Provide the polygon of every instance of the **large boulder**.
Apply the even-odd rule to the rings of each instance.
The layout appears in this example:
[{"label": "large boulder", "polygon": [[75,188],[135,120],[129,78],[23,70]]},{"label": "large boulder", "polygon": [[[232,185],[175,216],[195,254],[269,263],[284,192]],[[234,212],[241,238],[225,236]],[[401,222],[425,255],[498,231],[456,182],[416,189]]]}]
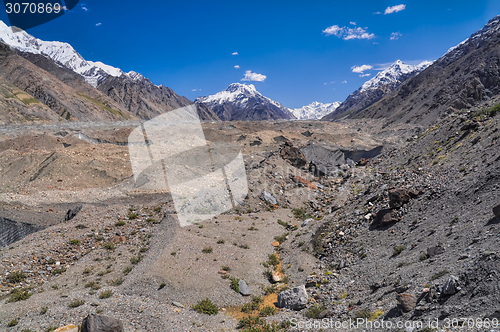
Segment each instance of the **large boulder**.
[{"label": "large boulder", "polygon": [[91,314],[84,319],[82,323],[81,332],[123,332],[124,330],[123,326],[120,320],[106,316]]},{"label": "large boulder", "polygon": [[458,290],[458,278],[454,276],[450,276],[450,277],[447,281],[443,287],[442,293],[446,295],[451,295],[455,294]]},{"label": "large boulder", "polygon": [[261,197],[263,200],[270,204],[275,205],[277,204],[277,200],[276,199],[273,195],[266,191],[263,191]]},{"label": "large boulder", "polygon": [[500,204],[496,205],[493,209],[493,212],[496,217],[500,218]]},{"label": "large boulder", "polygon": [[374,226],[384,226],[393,224],[398,222],[399,218],[397,214],[394,210],[390,209],[383,209],[379,211],[374,215],[373,227]]},{"label": "large boulder", "polygon": [[240,279],[238,283],[239,291],[242,295],[247,296],[251,295],[251,289],[245,281]]},{"label": "large boulder", "polygon": [[389,204],[391,208],[398,208],[405,204],[409,202],[411,198],[409,190],[408,190],[404,188],[398,188],[389,191]]},{"label": "large boulder", "polygon": [[300,168],[304,167],[307,163],[307,161],[304,155],[301,150],[291,144],[291,142],[287,142],[283,148],[281,149],[280,154],[284,160],[288,161],[291,165],[295,167]]},{"label": "large boulder", "polygon": [[404,312],[409,312],[415,309],[416,304],[417,300],[416,299],[413,295],[406,293],[401,293],[396,296],[398,303],[398,307]]},{"label": "large boulder", "polygon": [[285,308],[293,310],[300,310],[306,307],[308,300],[308,296],[306,291],[305,284],[288,290],[286,290],[278,294],[277,300],[278,304],[277,306],[281,308]]},{"label": "large boulder", "polygon": [[64,221],[68,221],[74,218],[82,208],[82,205],[80,205],[72,209],[69,209],[66,214],[64,218]]}]

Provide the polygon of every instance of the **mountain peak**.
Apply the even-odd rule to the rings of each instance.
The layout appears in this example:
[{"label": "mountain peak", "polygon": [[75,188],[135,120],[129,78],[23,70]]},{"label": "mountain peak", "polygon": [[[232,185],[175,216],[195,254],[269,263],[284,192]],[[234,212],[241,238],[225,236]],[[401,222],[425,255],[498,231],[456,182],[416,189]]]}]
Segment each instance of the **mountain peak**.
[{"label": "mountain peak", "polygon": [[374,77],[366,82],[360,87],[361,91],[371,90],[379,88],[382,85],[391,86],[395,86],[400,85],[402,77],[404,81],[404,76],[408,76],[420,71],[424,69],[429,66],[433,62],[425,61],[417,65],[410,65],[406,64],[400,60],[397,60],[387,68],[380,72]]},{"label": "mountain peak", "polygon": [[339,107],[341,103],[339,102],[328,103],[324,104],[317,101],[314,101],[308,105],[301,107],[302,108],[290,109],[290,110],[295,117],[300,120],[313,120],[320,119],[329,114],[333,112]]},{"label": "mountain peak", "polygon": [[232,83],[224,90],[210,96],[198,97],[194,102],[205,104],[214,110],[221,120],[252,120],[250,121],[263,120],[293,119],[295,117],[283,105],[264,96],[256,90],[255,86],[251,84]]}]

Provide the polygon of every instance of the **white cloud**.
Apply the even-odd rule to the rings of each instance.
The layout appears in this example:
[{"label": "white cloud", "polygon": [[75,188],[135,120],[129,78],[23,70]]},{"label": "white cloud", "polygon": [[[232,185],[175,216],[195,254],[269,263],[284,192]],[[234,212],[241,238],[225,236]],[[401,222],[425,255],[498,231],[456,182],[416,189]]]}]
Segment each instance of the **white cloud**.
[{"label": "white cloud", "polygon": [[381,12],[374,12],[373,14],[377,15],[382,14]]},{"label": "white cloud", "polygon": [[235,65],[234,68],[236,69],[240,69],[240,66],[239,65]]},{"label": "white cloud", "polygon": [[99,23],[96,24],[96,26],[99,26],[103,24],[99,22]]},{"label": "white cloud", "polygon": [[355,28],[343,27],[339,27],[338,25],[334,25],[329,27],[322,31],[324,33],[327,35],[334,35],[345,40],[356,39],[371,39],[376,36],[372,33],[371,34],[366,31],[367,28],[363,28],[359,27]]},{"label": "white cloud", "polygon": [[85,5],[87,4],[81,4],[80,6],[83,11],[88,12],[89,10],[89,8]]},{"label": "white cloud", "polygon": [[399,39],[400,35],[401,36],[403,35],[399,32],[393,32],[392,34],[391,32],[390,40],[395,40]]},{"label": "white cloud", "polygon": [[202,89],[192,89],[191,91],[195,92],[196,91],[200,91]]},{"label": "white cloud", "polygon": [[327,85],[327,83],[323,83],[323,85]]},{"label": "white cloud", "polygon": [[247,70],[245,73],[244,79],[243,77],[241,80],[242,81],[258,81],[262,82],[263,81],[267,78],[265,75],[256,73],[252,73],[251,70]]},{"label": "white cloud", "polygon": [[230,55],[238,55],[238,52],[234,52]]},{"label": "white cloud", "polygon": [[349,23],[352,25],[356,25],[356,22],[352,21]]},{"label": "white cloud", "polygon": [[400,5],[393,6],[391,7],[387,7],[385,10],[384,15],[389,14],[396,12],[398,12],[404,10],[406,6],[404,4],[400,4]]},{"label": "white cloud", "polygon": [[361,77],[366,77],[372,75],[369,73],[364,74],[358,75]]},{"label": "white cloud", "polygon": [[347,83],[347,81],[345,80],[343,81],[341,82],[343,83]]},{"label": "white cloud", "polygon": [[351,67],[353,73],[362,73],[367,70],[371,70],[373,67],[370,65],[364,65],[366,64],[359,66],[355,66]]}]

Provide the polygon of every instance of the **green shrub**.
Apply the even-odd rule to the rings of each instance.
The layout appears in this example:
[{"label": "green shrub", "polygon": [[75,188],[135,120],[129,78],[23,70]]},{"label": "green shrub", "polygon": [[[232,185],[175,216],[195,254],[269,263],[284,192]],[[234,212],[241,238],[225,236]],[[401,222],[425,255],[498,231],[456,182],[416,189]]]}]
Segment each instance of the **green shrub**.
[{"label": "green shrub", "polygon": [[103,247],[108,250],[115,250],[115,246],[114,243],[110,242],[108,242],[104,244]]},{"label": "green shrub", "polygon": [[119,227],[127,225],[126,224],[126,222],[122,220],[123,221],[119,221],[115,223],[115,226]]},{"label": "green shrub", "polygon": [[224,244],[225,242],[225,240],[221,239],[217,241],[217,244]]},{"label": "green shrub", "polygon": [[278,236],[274,237],[275,240],[279,242],[279,244],[281,244],[285,242],[286,238],[289,234],[288,232],[286,233],[285,233],[280,236]]},{"label": "green shrub", "polygon": [[239,293],[239,280],[241,279],[236,278],[232,277],[234,278],[231,278],[231,282],[230,286],[235,292]]},{"label": "green shrub", "polygon": [[213,252],[213,248],[211,247],[207,247],[203,249],[202,252],[205,253],[211,253]]},{"label": "green shrub", "polygon": [[23,301],[28,299],[31,297],[32,293],[30,293],[28,289],[13,289],[10,293],[11,295],[8,301],[9,302],[14,302]]},{"label": "green shrub", "polygon": [[134,220],[138,218],[138,215],[135,213],[129,213],[128,217],[130,221],[131,220]]},{"label": "green shrub", "polygon": [[305,313],[306,317],[313,319],[315,319],[319,317],[319,314],[325,310],[325,307],[321,305],[316,305],[314,306],[313,306]]},{"label": "green shrub", "polygon": [[40,313],[42,315],[46,314],[48,310],[48,307],[45,306],[41,308]]},{"label": "green shrub", "polygon": [[259,315],[263,317],[271,316],[276,314],[277,309],[275,307],[269,306],[264,306],[260,311]]},{"label": "green shrub", "polygon": [[79,224],[74,227],[77,229],[85,229],[89,227],[83,224]]},{"label": "green shrub", "polygon": [[96,290],[100,289],[100,286],[94,281],[90,281],[85,284],[86,289],[87,288],[91,288],[92,290]]},{"label": "green shrub", "polygon": [[397,246],[393,248],[393,256],[397,256],[401,254],[404,249],[405,251],[406,247],[407,246],[401,245],[399,246]]},{"label": "green shrub", "polygon": [[433,281],[440,278],[441,277],[447,274],[448,272],[448,270],[446,269],[441,271],[440,271],[431,276],[430,281]]},{"label": "green shrub", "polygon": [[21,271],[14,271],[16,272],[11,272],[6,278],[8,283],[19,283],[25,280],[28,277]]},{"label": "green shrub", "polygon": [[126,275],[127,275],[132,271],[133,267],[131,266],[129,266],[125,268],[123,272],[125,276]]},{"label": "green shrub", "polygon": [[206,314],[211,315],[215,315],[218,313],[219,309],[210,299],[206,298],[207,299],[202,300],[192,307],[195,311]]},{"label": "green shrub", "polygon": [[149,249],[146,247],[142,247],[139,251],[142,253],[147,251]]},{"label": "green shrub", "polygon": [[54,275],[63,273],[67,270],[64,268],[56,268],[52,270],[52,274]]},{"label": "green shrub", "polygon": [[72,245],[78,245],[80,244],[80,240],[76,239],[72,239],[69,243]]},{"label": "green shrub", "polygon": [[292,212],[294,216],[294,217],[299,219],[303,218],[306,212],[303,208],[294,208],[293,207]]},{"label": "green shrub", "polygon": [[428,258],[427,254],[422,252],[419,257],[420,262],[421,261],[425,261],[424,260],[428,259]]},{"label": "green shrub", "polygon": [[7,325],[7,326],[12,327],[17,325],[18,324],[18,320],[16,319],[12,319]]},{"label": "green shrub", "polygon": [[105,299],[111,297],[113,295],[113,291],[111,290],[106,290],[104,291],[99,294],[99,298],[101,299]]},{"label": "green shrub", "polygon": [[278,256],[275,254],[269,254],[267,263],[270,265],[274,266],[274,267],[278,266],[280,262]]},{"label": "green shrub", "polygon": [[80,306],[86,303],[85,302],[85,301],[81,299],[76,299],[72,301],[68,306],[71,308],[75,308]]},{"label": "green shrub", "polygon": [[139,256],[134,257],[133,256],[130,260],[131,263],[135,265],[136,264],[137,264],[142,260],[142,256],[141,255],[137,255]]},{"label": "green shrub", "polygon": [[355,316],[356,319],[361,318],[367,319],[371,317],[372,313],[367,309],[365,308],[358,311]]}]

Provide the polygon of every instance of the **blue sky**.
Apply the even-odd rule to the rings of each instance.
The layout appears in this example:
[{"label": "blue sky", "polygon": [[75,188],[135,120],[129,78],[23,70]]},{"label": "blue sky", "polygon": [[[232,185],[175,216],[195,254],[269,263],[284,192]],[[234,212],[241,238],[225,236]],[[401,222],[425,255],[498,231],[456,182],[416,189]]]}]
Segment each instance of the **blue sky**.
[{"label": "blue sky", "polygon": [[[26,31],[39,39],[69,42],[86,60],[100,61],[127,71],[133,70],[141,73],[156,84],[162,84],[193,100],[199,96],[213,94],[224,89],[233,82],[253,83],[260,92],[290,108],[300,107],[314,101],[327,102],[342,101],[379,70],[398,59],[410,63],[437,59],[450,48],[468,37],[500,12],[500,0],[458,1],[425,0],[365,1],[244,1],[133,1],[91,0],[81,2],[74,10],[55,20]],[[373,68],[361,72],[353,72],[353,68],[365,65]],[[1,10],[0,19],[8,23],[5,12]],[[242,81],[245,77],[259,81]]]}]

